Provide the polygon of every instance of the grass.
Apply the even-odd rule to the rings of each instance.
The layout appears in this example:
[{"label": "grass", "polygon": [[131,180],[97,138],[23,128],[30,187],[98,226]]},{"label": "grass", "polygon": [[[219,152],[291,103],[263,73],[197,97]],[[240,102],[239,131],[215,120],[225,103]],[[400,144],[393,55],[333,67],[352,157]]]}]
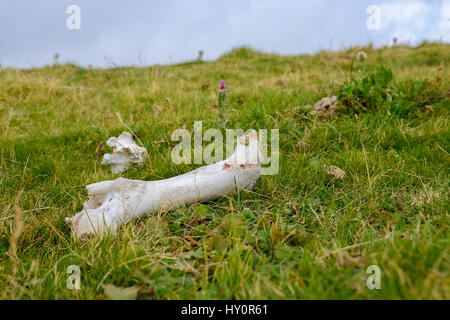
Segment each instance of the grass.
[{"label": "grass", "polygon": [[[337,53],[323,52],[309,56],[282,56],[259,53],[245,48],[235,50],[215,61],[143,68],[86,69],[68,64],[26,70],[0,69],[0,299],[101,299],[111,297],[105,290],[113,285],[120,288],[135,287],[134,296],[140,299],[450,299],[448,211],[449,207],[449,45],[426,43],[416,48],[401,46],[376,50],[370,47],[351,49]],[[177,144],[169,139],[173,131],[184,126],[191,130],[194,121],[203,119],[203,130],[215,127],[219,113],[216,91],[220,79],[225,79],[231,93],[226,111],[228,128],[278,128],[280,132],[280,173],[261,177],[253,191],[148,216],[125,224],[115,236],[82,242],[73,239],[63,219],[78,212],[87,198],[85,185],[117,177],[100,164],[102,155],[95,151],[100,143],[131,128],[150,152],[145,166],[134,168],[122,174],[125,178],[149,180],[171,177],[194,169],[194,165],[173,165],[169,151]],[[319,118],[299,107],[336,94],[340,101],[337,117]],[[381,290],[368,290],[366,268],[377,264],[381,271]],[[69,290],[66,285],[70,264],[81,267],[81,290]],[[326,173],[329,165],[338,166],[348,174],[342,181]],[[362,50],[368,54],[365,63],[356,59],[356,53]],[[161,114],[152,108],[156,105],[163,107]]]}]

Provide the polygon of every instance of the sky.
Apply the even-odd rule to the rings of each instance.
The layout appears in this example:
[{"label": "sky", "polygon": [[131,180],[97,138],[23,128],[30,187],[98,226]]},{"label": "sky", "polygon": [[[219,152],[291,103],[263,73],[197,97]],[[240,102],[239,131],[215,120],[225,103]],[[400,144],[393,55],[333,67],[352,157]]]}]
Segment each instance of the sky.
[{"label": "sky", "polygon": [[[56,53],[60,63],[68,62],[83,66],[108,67],[131,65],[140,66],[159,64],[170,64],[195,60],[202,49],[204,60],[213,60],[237,47],[248,46],[260,51],[285,55],[313,53],[323,50],[339,50],[351,47],[372,44],[376,47],[392,45],[394,37],[400,43],[416,45],[424,41],[437,41],[450,43],[450,0],[230,0],[226,1],[206,0],[0,0],[0,63],[2,67],[31,68],[54,63]],[[67,11],[72,4],[78,7],[79,11]]]}]

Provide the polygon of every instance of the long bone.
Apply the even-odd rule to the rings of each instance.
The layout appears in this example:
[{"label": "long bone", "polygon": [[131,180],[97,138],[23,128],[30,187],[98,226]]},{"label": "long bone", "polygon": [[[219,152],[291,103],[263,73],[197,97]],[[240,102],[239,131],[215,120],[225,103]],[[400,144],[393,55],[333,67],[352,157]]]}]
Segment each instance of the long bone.
[{"label": "long bone", "polygon": [[[260,175],[262,157],[257,133],[254,131],[248,135],[239,137],[233,154],[228,158],[222,161],[202,167],[182,175],[163,180],[149,181],[131,180],[123,178],[91,184],[86,187],[89,199],[84,205],[83,210],[70,218],[66,218],[66,222],[71,223],[73,232],[76,237],[85,238],[95,234],[101,235],[107,232],[115,232],[123,223],[151,212],[179,207],[196,202],[205,201],[237,192],[239,190],[252,188]],[[249,145],[244,145],[247,140]]]}]

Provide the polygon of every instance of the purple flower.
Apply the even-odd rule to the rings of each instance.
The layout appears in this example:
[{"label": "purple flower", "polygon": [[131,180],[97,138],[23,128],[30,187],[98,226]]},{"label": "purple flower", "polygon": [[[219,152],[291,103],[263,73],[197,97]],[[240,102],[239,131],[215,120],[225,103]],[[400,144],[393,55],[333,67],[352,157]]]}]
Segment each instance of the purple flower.
[{"label": "purple flower", "polygon": [[220,83],[220,90],[224,90],[227,89],[227,86],[224,80],[221,80]]}]

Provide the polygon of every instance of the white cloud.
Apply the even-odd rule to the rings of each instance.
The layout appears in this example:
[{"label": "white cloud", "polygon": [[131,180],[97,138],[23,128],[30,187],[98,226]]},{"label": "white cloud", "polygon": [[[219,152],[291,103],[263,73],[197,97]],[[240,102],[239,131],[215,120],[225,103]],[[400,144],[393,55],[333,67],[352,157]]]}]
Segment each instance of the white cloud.
[{"label": "white cloud", "polygon": [[430,25],[427,22],[430,14],[433,8],[432,6],[422,1],[399,1],[397,2],[388,2],[380,5],[382,18],[381,21],[382,27],[385,31],[390,33],[392,38],[396,38],[402,42],[408,42],[414,44],[424,40],[423,36],[426,32],[426,28]]},{"label": "white cloud", "polygon": [[440,19],[438,29],[438,31],[441,37],[442,41],[449,42],[450,42],[450,0],[446,0],[441,4],[440,13]]},{"label": "white cloud", "polygon": [[383,18],[383,22],[387,24],[396,23],[402,24],[411,22],[414,19],[418,17],[420,18],[427,15],[431,9],[431,6],[427,4],[422,1],[399,1],[397,2],[389,2],[381,4],[380,6],[382,13]]},{"label": "white cloud", "polygon": [[411,44],[417,44],[425,40],[432,41],[437,41],[450,42],[450,0],[432,1],[418,1],[420,0],[408,1],[402,0],[393,2],[385,2],[380,5],[382,17],[382,25],[383,31],[392,38],[396,38],[401,42],[405,42]]}]

